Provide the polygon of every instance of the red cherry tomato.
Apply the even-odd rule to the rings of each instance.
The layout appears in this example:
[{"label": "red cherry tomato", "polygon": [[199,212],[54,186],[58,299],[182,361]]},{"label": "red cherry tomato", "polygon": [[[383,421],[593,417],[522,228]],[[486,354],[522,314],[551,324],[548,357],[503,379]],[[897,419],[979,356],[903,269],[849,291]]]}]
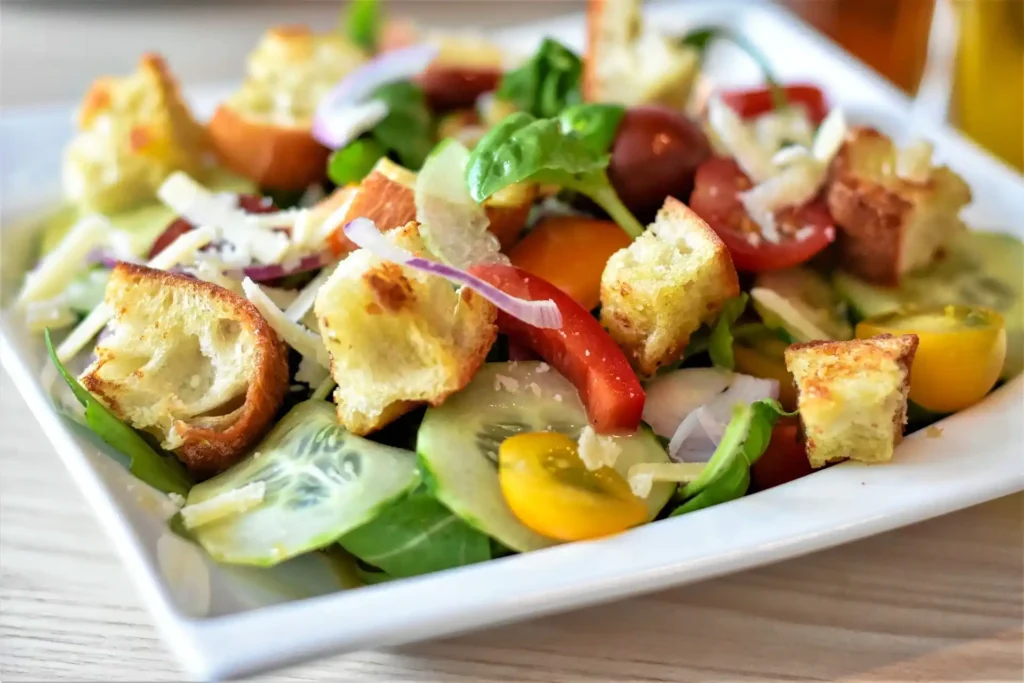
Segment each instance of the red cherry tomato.
[{"label": "red cherry tomato", "polygon": [[514,267],[500,264],[485,264],[472,267],[470,272],[512,295],[529,300],[553,300],[561,311],[563,325],[559,330],[536,328],[499,310],[498,327],[512,341],[529,347],[572,382],[578,391],[592,425],[598,433],[633,432],[639,427],[645,399],[644,391],[624,354],[596,319],[571,297],[541,278]]},{"label": "red cherry tomato", "polygon": [[[758,88],[756,89],[728,91],[722,94],[722,101],[736,112],[743,118],[753,118],[770,111],[775,108],[769,88]],[[818,125],[823,121],[829,110],[828,104],[822,91],[817,86],[806,84],[794,84],[783,87],[789,103],[802,105],[813,124]]]},{"label": "red cherry tomato", "polygon": [[[173,220],[156,239],[151,247],[148,258],[151,259],[164,250],[179,237],[196,227],[182,217]],[[278,210],[270,198],[251,194],[238,195],[237,206],[247,212],[256,214],[265,213],[272,213]]]},{"label": "red cherry tomato", "polygon": [[769,242],[761,237],[760,228],[751,218],[737,196],[739,192],[750,189],[752,183],[732,158],[715,157],[703,163],[697,170],[694,189],[689,206],[708,223],[727,246],[737,271],[758,272],[792,267],[807,261],[834,241],[836,234],[834,222],[824,202],[815,200],[801,207],[785,209],[776,213],[776,223],[780,238],[779,242]]},{"label": "red cherry tomato", "polygon": [[812,472],[804,445],[798,434],[798,425],[795,418],[783,418],[774,428],[770,442],[765,452],[754,464],[751,469],[751,492],[765,490],[802,477]]}]

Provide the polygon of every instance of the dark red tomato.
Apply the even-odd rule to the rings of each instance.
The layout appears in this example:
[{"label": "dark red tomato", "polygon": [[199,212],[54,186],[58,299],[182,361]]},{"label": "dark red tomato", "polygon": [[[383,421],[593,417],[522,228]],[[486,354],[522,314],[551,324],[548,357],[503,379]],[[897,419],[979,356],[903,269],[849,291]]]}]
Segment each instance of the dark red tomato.
[{"label": "dark red tomato", "polygon": [[[179,237],[196,227],[182,217],[173,220],[156,239],[151,247],[148,258],[151,259],[164,250]],[[238,195],[238,207],[249,213],[271,213],[278,210],[270,198],[251,194]]]},{"label": "dark red tomato", "polygon": [[471,267],[472,273],[513,296],[531,300],[553,300],[562,314],[562,327],[556,330],[538,328],[499,311],[498,322],[499,331],[509,336],[510,341],[533,349],[547,362],[565,376],[576,388],[585,407],[590,422],[598,433],[635,432],[640,423],[645,399],[643,388],[621,350],[593,316],[572,298],[547,281],[514,267],[500,264],[485,264]]},{"label": "dark red tomato", "polygon": [[813,472],[803,443],[799,436],[797,418],[782,418],[773,430],[770,442],[765,452],[754,464],[751,469],[751,492],[765,490],[797,479]]},{"label": "dark red tomato", "polygon": [[[722,101],[744,118],[753,118],[770,111],[775,108],[769,88],[757,88],[758,89],[728,91],[722,94]],[[790,104],[798,104],[803,106],[812,123],[816,125],[821,124],[830,109],[823,93],[818,87],[808,84],[794,84],[783,87]]]},{"label": "dark red tomato", "polygon": [[669,195],[686,202],[692,190],[696,168],[711,155],[710,145],[702,130],[681,112],[662,106],[629,107],[622,119],[612,149],[608,172],[609,180],[622,201],[642,222],[651,219]]},{"label": "dark red tomato", "polygon": [[481,95],[495,90],[503,74],[502,70],[491,67],[482,67],[450,65],[436,63],[429,66],[425,72],[417,79],[422,87],[429,107],[435,112],[441,112],[472,107]]},{"label": "dark red tomato", "polygon": [[737,196],[741,192],[752,188],[752,183],[732,158],[714,157],[703,163],[697,170],[694,189],[690,199],[690,208],[703,218],[718,235],[727,247],[737,271],[758,272],[792,267],[807,261],[834,241],[836,233],[834,222],[824,202],[817,199],[802,207],[788,208],[776,213],[776,226],[780,235],[780,242],[771,242],[762,238],[760,228],[751,218]]}]

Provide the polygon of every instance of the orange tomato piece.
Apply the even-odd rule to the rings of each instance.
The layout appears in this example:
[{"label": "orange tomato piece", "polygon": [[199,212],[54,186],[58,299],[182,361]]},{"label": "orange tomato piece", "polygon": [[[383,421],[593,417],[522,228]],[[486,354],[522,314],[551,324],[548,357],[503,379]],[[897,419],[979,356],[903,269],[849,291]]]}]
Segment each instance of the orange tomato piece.
[{"label": "orange tomato piece", "polygon": [[574,216],[559,216],[543,220],[509,251],[512,264],[553,284],[569,295],[589,311],[600,303],[600,282],[602,273],[610,255],[631,244],[631,238],[614,222]]}]

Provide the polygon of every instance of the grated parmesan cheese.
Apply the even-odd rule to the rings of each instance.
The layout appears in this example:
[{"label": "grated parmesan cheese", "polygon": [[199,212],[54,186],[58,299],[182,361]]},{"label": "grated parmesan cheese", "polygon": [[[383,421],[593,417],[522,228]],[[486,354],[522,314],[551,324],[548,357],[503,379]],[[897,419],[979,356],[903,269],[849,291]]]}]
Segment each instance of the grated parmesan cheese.
[{"label": "grated parmesan cheese", "polygon": [[243,513],[261,504],[265,496],[266,490],[266,484],[262,481],[256,481],[236,489],[230,490],[201,502],[184,506],[180,511],[185,527],[189,529],[193,529],[221,519]]},{"label": "grated parmesan cheese", "polygon": [[613,467],[621,452],[621,448],[613,436],[604,436],[597,434],[593,427],[587,425],[582,429],[578,442],[578,451],[581,459],[588,470],[596,470],[606,466]]},{"label": "grated parmesan cheese", "polygon": [[245,295],[284,342],[300,353],[304,358],[308,358],[325,368],[330,368],[330,358],[321,338],[303,326],[287,318],[284,313],[267,295],[257,284],[247,277],[243,280],[242,287]]}]

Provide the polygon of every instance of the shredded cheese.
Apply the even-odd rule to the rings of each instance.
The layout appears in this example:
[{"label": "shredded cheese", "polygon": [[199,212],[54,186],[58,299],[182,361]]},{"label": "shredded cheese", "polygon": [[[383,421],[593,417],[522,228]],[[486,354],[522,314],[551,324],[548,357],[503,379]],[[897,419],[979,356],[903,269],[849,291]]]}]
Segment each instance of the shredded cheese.
[{"label": "shredded cheese", "polygon": [[240,488],[227,491],[202,502],[184,506],[180,512],[182,519],[186,528],[193,529],[224,518],[240,514],[260,505],[264,499],[266,491],[266,484],[262,480],[248,484]]},{"label": "shredded cheese", "polygon": [[25,304],[25,315],[28,328],[34,332],[41,332],[45,329],[59,329],[70,326],[76,321],[76,317],[67,304],[63,296],[58,296],[53,298],[40,301],[31,301]]},{"label": "shredded cheese", "polygon": [[744,123],[736,112],[718,97],[711,97],[708,106],[708,122],[719,141],[728,151],[747,176],[756,184],[773,176],[775,171],[771,159],[771,153],[759,144],[753,131]]},{"label": "shredded cheese", "polygon": [[284,342],[300,353],[304,358],[308,358],[326,368],[330,368],[330,358],[324,343],[320,337],[301,325],[289,319],[274,303],[260,287],[249,278],[245,278],[242,284],[243,291],[248,299],[258,310]]},{"label": "shredded cheese", "polygon": [[106,218],[98,215],[90,215],[79,220],[54,250],[45,256],[34,270],[26,274],[23,286],[16,303],[22,308],[30,302],[46,300],[58,295],[65,289],[78,272],[86,267],[86,257],[90,250],[104,243],[111,227]]},{"label": "shredded cheese", "polygon": [[627,474],[627,480],[634,494],[642,499],[648,497],[655,482],[688,483],[697,479],[703,471],[706,465],[705,463],[674,463],[641,463],[631,466]]},{"label": "shredded cheese", "polygon": [[588,470],[596,470],[602,467],[613,467],[621,452],[621,446],[615,441],[615,437],[598,435],[591,425],[587,425],[582,429],[578,442],[578,451],[580,458]]},{"label": "shredded cheese", "polygon": [[319,290],[330,277],[334,270],[334,266],[329,266],[322,269],[320,273],[301,290],[298,295],[287,307],[284,312],[285,317],[292,321],[297,323],[303,319],[312,308]]}]

